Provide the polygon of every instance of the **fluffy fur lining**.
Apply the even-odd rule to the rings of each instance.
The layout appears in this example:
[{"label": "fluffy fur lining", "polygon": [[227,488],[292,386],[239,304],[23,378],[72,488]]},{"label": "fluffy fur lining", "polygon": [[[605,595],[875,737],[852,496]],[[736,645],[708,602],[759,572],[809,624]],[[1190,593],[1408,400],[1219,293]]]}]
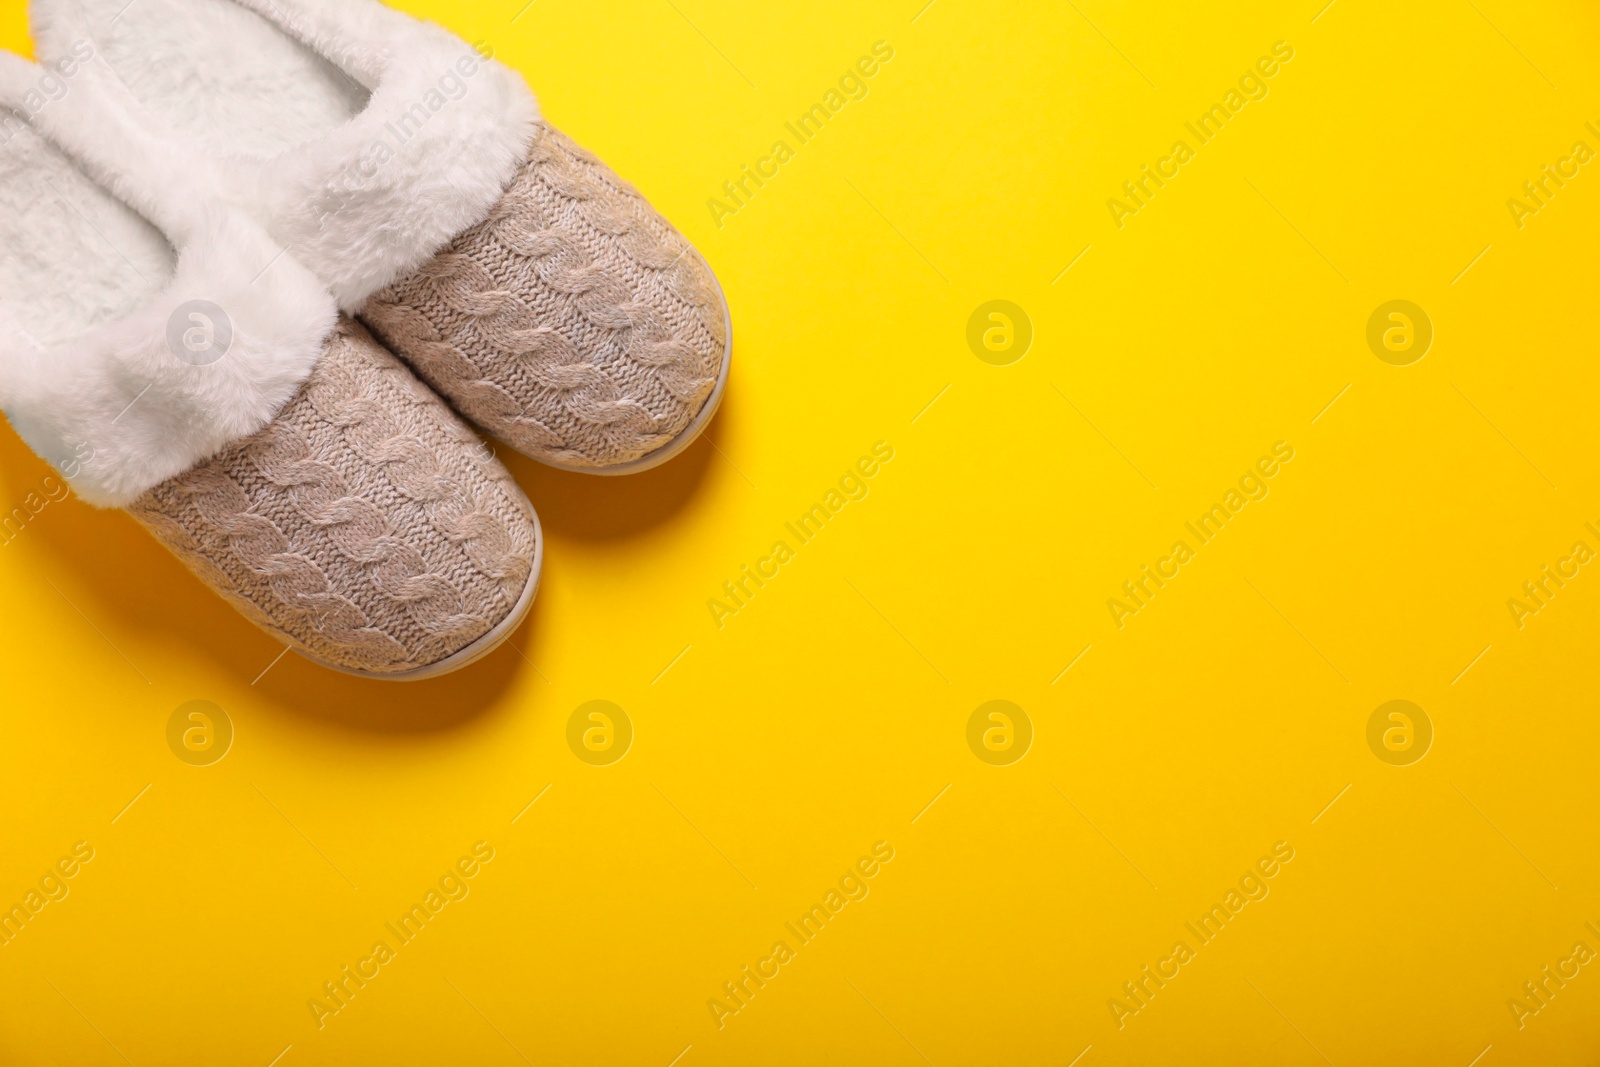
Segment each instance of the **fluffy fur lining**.
[{"label": "fluffy fur lining", "polygon": [[[147,136],[94,94],[83,74],[86,48],[48,70],[0,53],[0,213],[6,213],[3,275],[11,285],[0,291],[0,405],[31,448],[62,471],[82,498],[100,506],[120,506],[268,424],[311,372],[337,316],[332,300],[310,271],[294,262],[255,222],[208,196],[192,172],[150,149]],[[203,340],[208,329],[212,340],[232,332],[227,350],[192,351],[181,342]],[[221,313],[185,306],[207,300]],[[41,294],[62,293],[52,304]]]},{"label": "fluffy fur lining", "polygon": [[43,57],[66,56],[77,41],[91,41],[103,60],[87,67],[88,75],[120,82],[128,110],[180,158],[194,161],[235,204],[254,213],[278,240],[328,285],[345,311],[356,312],[371,294],[424,263],[460,232],[485,218],[524,161],[539,110],[519,74],[479,55],[460,38],[370,0],[114,0],[35,0],[31,7],[36,42]]},{"label": "fluffy fur lining", "polygon": [[121,317],[151,298],[174,274],[175,253],[162,233],[98,186],[64,155],[14,117],[0,116],[0,285],[0,310],[42,345],[68,344],[92,327]]}]

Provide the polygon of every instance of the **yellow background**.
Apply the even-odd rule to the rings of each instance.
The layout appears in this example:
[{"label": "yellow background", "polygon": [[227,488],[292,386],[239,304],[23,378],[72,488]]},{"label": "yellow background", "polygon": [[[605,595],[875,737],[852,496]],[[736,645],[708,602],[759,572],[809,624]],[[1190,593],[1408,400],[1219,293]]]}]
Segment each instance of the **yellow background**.
[{"label": "yellow background", "polygon": [[[122,515],[53,502],[1,549],[0,901],[9,906],[80,839],[96,856],[0,955],[0,1061],[9,1064],[747,1064],[1500,1064],[1590,1064],[1600,1049],[1600,972],[1591,963],[1520,1027],[1507,1002],[1600,926],[1595,641],[1600,581],[1592,563],[1519,630],[1505,602],[1598,525],[1594,268],[1600,225],[1600,164],[1591,163],[1519,231],[1505,202],[1600,123],[1600,14],[1579,0],[1188,4],[904,2],[755,5],[716,0],[407,0],[526,73],[552,120],[630,179],[705,252],[727,291],[738,341],[726,404],[704,441],[663,470],[615,481],[560,474],[510,456],[548,532],[544,588],[512,646],[449,678],[399,687],[332,674],[279,651]],[[1105,604],[1280,439],[1296,450],[1271,487],[1119,631]],[[706,605],[879,440],[896,458],[748,606],[717,628]],[[706,205],[880,39],[896,51],[869,87],[720,229]],[[879,840],[896,850],[870,887],[719,1030],[707,1005]],[[480,839],[497,857],[320,1031],[307,1004]],[[1120,231],[1105,205],[1281,39],[1296,57]],[[1295,858],[1122,1029],[1107,1005],[1281,840]],[[981,363],[965,342],[968,315],[989,299],[1015,301],[1033,320],[1033,348],[1009,367]],[[1395,297],[1426,309],[1437,337],[1420,363],[1390,367],[1366,347],[1368,315]],[[567,717],[592,698],[625,708],[636,737],[620,763],[588,766],[566,744]],[[1437,735],[1420,763],[1390,767],[1367,747],[1367,718],[1391,698],[1422,707]],[[191,699],[217,703],[237,733],[220,763],[189,767],[167,748],[167,718]],[[991,767],[966,745],[967,718],[992,698],[1023,707],[1036,734],[1021,762]],[[8,430],[0,441],[0,506],[19,504],[49,471]],[[0,40],[28,48],[20,0],[6,0]]]}]

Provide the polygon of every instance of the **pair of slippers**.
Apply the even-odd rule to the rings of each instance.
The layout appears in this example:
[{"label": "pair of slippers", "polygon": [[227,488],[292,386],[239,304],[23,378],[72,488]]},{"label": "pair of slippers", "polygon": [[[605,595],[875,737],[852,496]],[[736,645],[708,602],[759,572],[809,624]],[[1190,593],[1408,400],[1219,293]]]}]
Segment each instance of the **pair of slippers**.
[{"label": "pair of slippers", "polygon": [[723,296],[705,260],[638,193],[544,120],[522,77],[448,33],[370,0],[32,0],[38,64],[0,53],[0,403],[19,434],[93,505],[124,508],[246,616],[306,657],[342,671],[394,679],[442,675],[488,653],[515,630],[536,594],[543,550],[538,518],[523,492],[466,423],[534,459],[568,470],[617,475],[650,468],[685,449],[715,413],[728,372],[732,333]]}]

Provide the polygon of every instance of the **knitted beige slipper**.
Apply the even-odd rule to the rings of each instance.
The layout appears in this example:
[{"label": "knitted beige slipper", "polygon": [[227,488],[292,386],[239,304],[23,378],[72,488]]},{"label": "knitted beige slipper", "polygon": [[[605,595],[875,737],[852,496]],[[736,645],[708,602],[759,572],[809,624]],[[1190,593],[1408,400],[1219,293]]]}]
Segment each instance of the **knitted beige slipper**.
[{"label": "knitted beige slipper", "polygon": [[358,316],[460,412],[514,448],[555,467],[620,474],[655,466],[693,442],[721,400],[731,352],[731,327],[722,293],[705,261],[634,189],[543,121],[522,78],[444,31],[368,0],[43,0],[31,0],[36,40],[44,56],[68,55],[75,41],[91,41],[100,56],[88,74],[117,82],[127,109],[183,158],[209,170],[214,188],[228,190],[329,287],[345,311]]},{"label": "knitted beige slipper", "polygon": [[85,43],[72,62],[45,70],[0,53],[0,405],[31,448],[58,466],[81,497],[96,505],[126,507],[208,583],[265,630],[314,661],[358,674],[411,679],[455,669],[492,650],[523,619],[537,587],[541,540],[537,518],[508,475],[443,403],[359,326],[343,318],[321,284],[252,222],[222,205],[185,169],[167,167],[137,129],[119,121],[82,76],[93,49]]},{"label": "knitted beige slipper", "polygon": [[523,620],[538,588],[542,542],[535,512],[510,476],[440,400],[355,322],[342,318],[303,388],[264,429],[141,495],[128,509],[163,543],[250,619],[312,659],[347,672],[416,680],[453,671],[493,651]]},{"label": "knitted beige slipper", "polygon": [[360,313],[376,334],[472,421],[518,450],[553,466],[602,474],[634,473],[663,463],[693,443],[719,406],[731,356],[731,325],[723,296],[708,266],[688,242],[600,161],[544,122],[536,125],[528,161],[484,220],[462,234],[423,267],[376,293]]}]

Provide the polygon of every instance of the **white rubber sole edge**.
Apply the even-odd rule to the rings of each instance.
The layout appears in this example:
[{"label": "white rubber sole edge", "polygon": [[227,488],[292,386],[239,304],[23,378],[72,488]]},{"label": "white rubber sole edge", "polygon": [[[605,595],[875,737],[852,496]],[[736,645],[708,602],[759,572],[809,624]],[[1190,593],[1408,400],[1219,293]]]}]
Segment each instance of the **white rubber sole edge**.
[{"label": "white rubber sole edge", "polygon": [[719,280],[709,264],[699,252],[691,247],[691,251],[703,264],[711,278],[724,312],[726,347],[712,394],[690,425],[666,444],[639,458],[625,463],[603,467],[568,465],[537,456],[528,457],[546,466],[569,472],[605,476],[622,476],[650,470],[674,458],[695,442],[715,415],[722,401],[730,370],[733,345],[733,333],[730,310]]},{"label": "white rubber sole edge", "polygon": [[528,582],[511,612],[489,632],[445,659],[421,668],[395,673],[360,671],[326,662],[297,648],[292,649],[303,658],[319,666],[359,678],[387,681],[420,681],[445,675],[465,667],[490,654],[506,641],[525,619],[537,594],[541,579],[544,542],[542,527],[532,503],[516,482],[507,477],[533,522],[536,540],[535,554]]}]

